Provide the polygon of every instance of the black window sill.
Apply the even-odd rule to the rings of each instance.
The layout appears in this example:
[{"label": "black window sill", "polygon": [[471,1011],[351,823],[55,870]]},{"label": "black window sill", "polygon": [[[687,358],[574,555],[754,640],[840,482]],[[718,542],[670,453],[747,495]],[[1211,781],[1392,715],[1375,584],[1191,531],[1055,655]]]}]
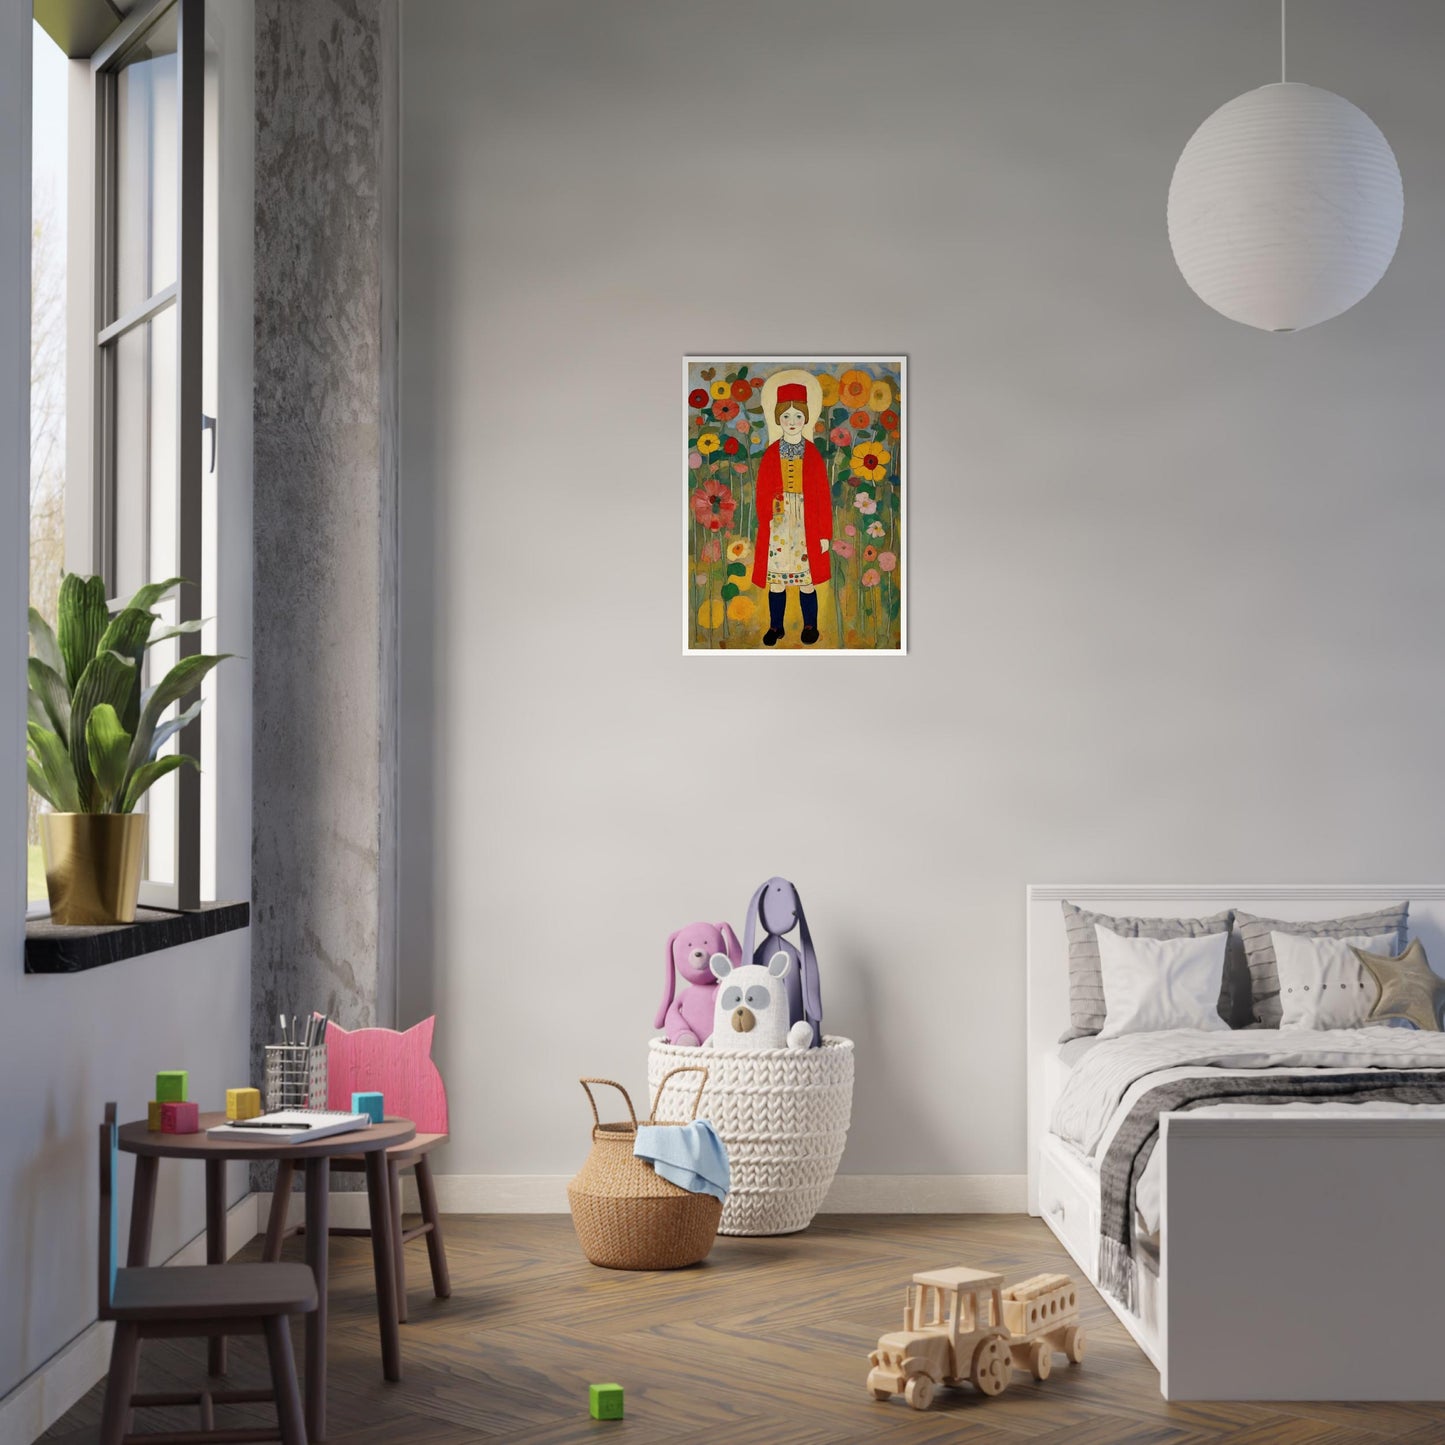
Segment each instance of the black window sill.
[{"label": "black window sill", "polygon": [[248,927],[250,907],[249,902],[224,902],[204,905],[196,911],[178,912],[138,908],[134,923],[108,926],[59,926],[47,917],[26,922],[25,967],[26,974],[71,974]]}]

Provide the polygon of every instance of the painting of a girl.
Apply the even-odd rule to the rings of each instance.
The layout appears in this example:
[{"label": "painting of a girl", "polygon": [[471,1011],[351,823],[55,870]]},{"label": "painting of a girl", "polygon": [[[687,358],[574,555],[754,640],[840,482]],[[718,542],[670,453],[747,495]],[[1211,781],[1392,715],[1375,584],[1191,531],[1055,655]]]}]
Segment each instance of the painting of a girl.
[{"label": "painting of a girl", "polygon": [[832,511],[827,471],[821,455],[808,436],[819,409],[821,391],[814,377],[801,373],[780,373],[764,386],[764,410],[778,436],[760,457],[757,480],[757,526],[752,583],[768,591],[769,627],[762,640],[764,646],[774,647],[785,634],[788,594],[795,590],[799,598],[802,621],[801,642],[809,647],[819,641],[817,585],[829,581]]},{"label": "painting of a girl", "polygon": [[685,653],[716,656],[901,655],[906,654],[906,361],[904,357],[808,356],[685,357],[686,435]]}]

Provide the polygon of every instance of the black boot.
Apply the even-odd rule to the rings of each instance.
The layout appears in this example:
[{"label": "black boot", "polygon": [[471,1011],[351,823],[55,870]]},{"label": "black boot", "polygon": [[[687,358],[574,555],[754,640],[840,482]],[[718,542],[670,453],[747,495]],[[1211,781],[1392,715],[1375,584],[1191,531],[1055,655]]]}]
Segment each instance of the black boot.
[{"label": "black boot", "polygon": [[764,646],[774,647],[783,635],[787,591],[775,591],[768,591],[769,603],[770,628],[765,634],[763,640]]},{"label": "black boot", "polygon": [[801,635],[801,641],[806,645],[812,645],[819,640],[819,632],[817,627],[818,611],[818,597],[816,591],[808,592],[799,592],[804,625]]}]

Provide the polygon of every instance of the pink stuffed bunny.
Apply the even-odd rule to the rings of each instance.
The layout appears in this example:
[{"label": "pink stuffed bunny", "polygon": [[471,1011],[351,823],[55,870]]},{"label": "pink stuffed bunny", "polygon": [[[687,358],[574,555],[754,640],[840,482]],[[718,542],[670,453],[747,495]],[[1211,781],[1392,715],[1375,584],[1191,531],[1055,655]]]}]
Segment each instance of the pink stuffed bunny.
[{"label": "pink stuffed bunny", "polygon": [[[692,923],[671,934],[667,942],[665,991],[653,1027],[665,1029],[667,1043],[698,1047],[710,1037],[713,1029],[715,997],[718,983],[708,964],[713,954],[724,953],[736,968],[741,963],[741,946],[730,924]],[[690,986],[675,998],[675,979],[679,972]]]}]

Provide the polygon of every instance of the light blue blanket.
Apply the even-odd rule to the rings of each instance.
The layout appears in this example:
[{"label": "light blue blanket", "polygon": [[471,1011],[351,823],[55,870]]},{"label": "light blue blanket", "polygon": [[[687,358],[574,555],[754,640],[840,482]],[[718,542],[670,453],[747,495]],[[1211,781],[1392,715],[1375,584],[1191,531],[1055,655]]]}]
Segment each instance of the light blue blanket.
[{"label": "light blue blanket", "polygon": [[730,1170],[726,1147],[709,1121],[703,1119],[684,1125],[643,1125],[638,1127],[634,1149],[635,1156],[650,1162],[659,1176],[691,1192],[708,1194],[720,1200],[724,1199],[730,1187]]}]

